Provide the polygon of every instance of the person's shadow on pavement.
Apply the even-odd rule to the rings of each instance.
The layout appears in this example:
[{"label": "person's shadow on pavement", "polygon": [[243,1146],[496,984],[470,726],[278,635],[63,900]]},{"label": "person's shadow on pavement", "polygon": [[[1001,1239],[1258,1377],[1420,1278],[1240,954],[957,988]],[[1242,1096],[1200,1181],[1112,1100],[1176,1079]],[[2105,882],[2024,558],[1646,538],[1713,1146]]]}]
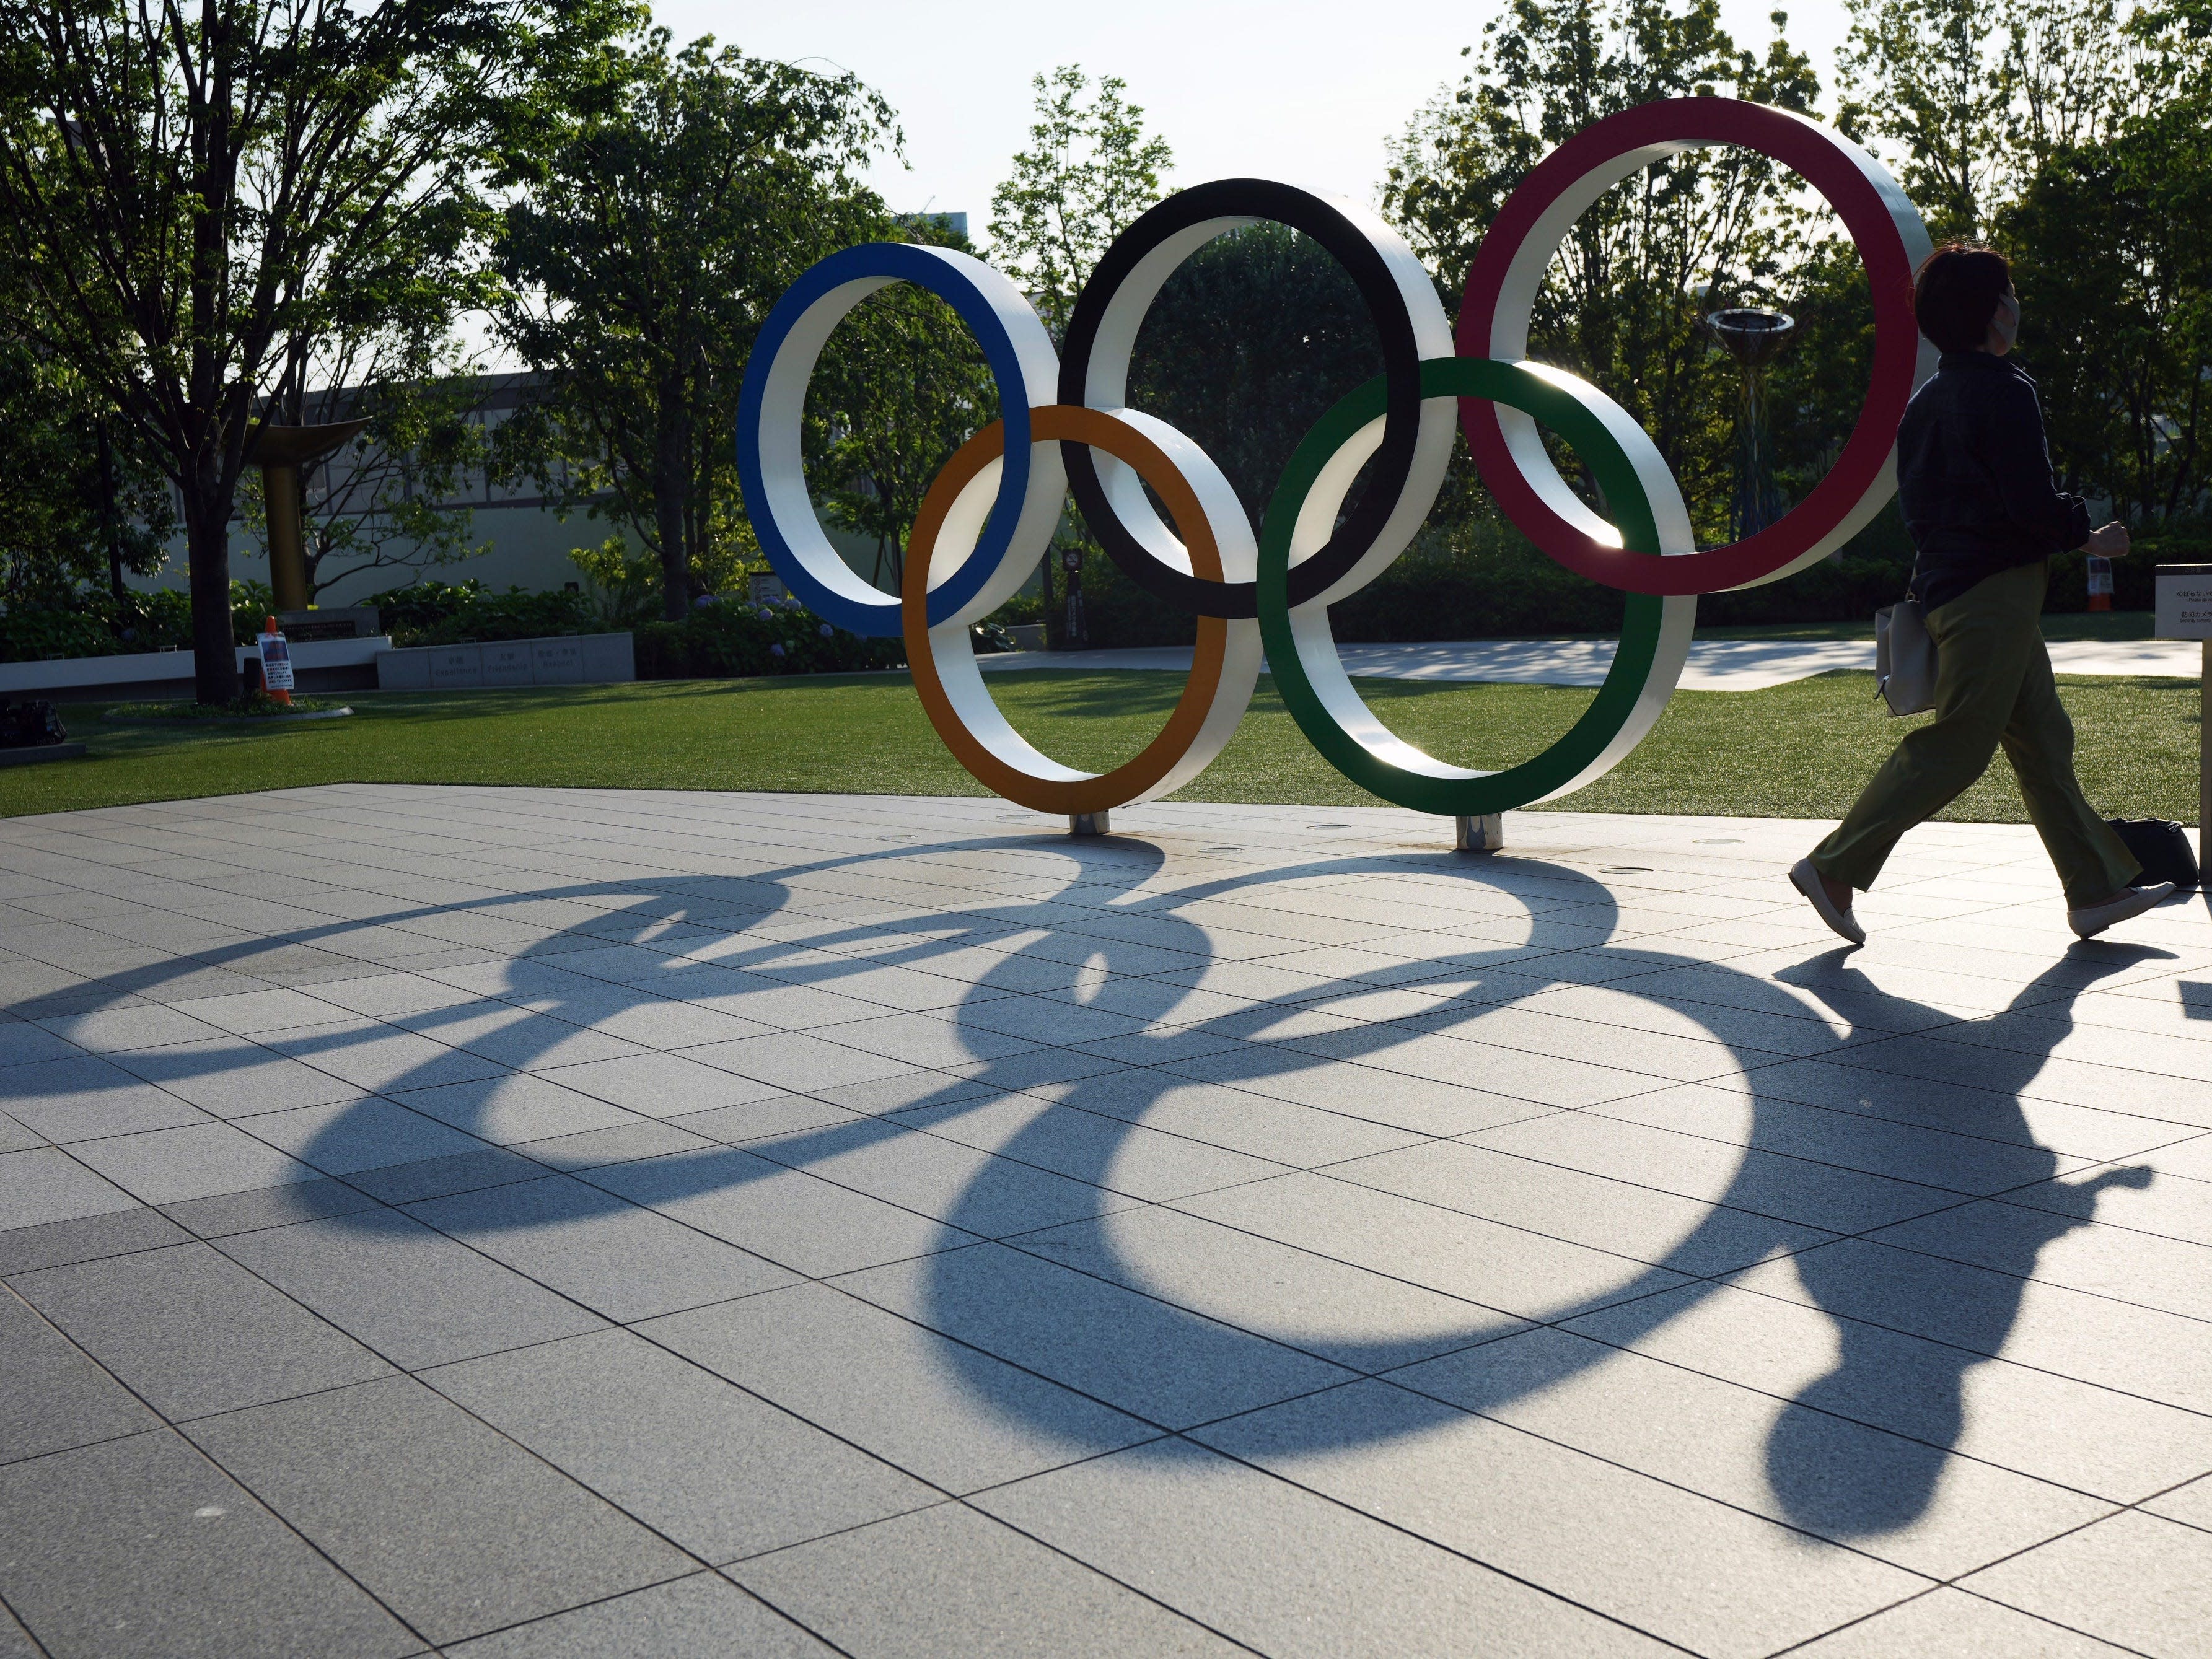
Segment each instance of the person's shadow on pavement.
[{"label": "person's shadow on pavement", "polygon": [[[1821,1419],[1791,1411],[1779,1416],[1766,1446],[1768,1482],[1792,1520],[1826,1536],[1869,1536],[1909,1526],[1931,1506],[1948,1455],[1962,1438],[1967,1373],[2003,1352],[2043,1249],[2094,1218],[2099,1194],[2109,1187],[2146,1188],[2154,1176],[2148,1165],[2106,1168],[2081,1181],[2057,1181],[2059,1155],[2037,1142],[2022,1098],[2072,1024],[2070,996],[2052,998],[2053,987],[2079,975],[2070,956],[2029,983],[1991,1023],[2011,1019],[2005,1042],[1977,1043],[1973,1088],[1986,1095],[1954,1123],[1917,1122],[2036,1152],[2041,1171],[1972,1206],[1972,1262],[1957,1264],[1861,1238],[1806,1250],[1791,1258],[1806,1294],[1832,1319],[1839,1349],[1835,1365],[1798,1393],[1797,1405],[1862,1422],[1875,1417],[1894,1432],[1861,1447],[1851,1468],[1839,1470],[1821,1443]],[[1855,970],[1844,969],[1860,999],[1875,995],[1902,1010],[1918,1006],[1881,992]],[[1930,1184],[1972,1191],[1972,1175],[1936,1166],[1925,1172]],[[1915,1079],[1866,1073],[1869,1097],[1888,1086],[1923,1087]],[[1841,952],[1827,959],[1827,977],[1801,981],[1815,994],[1836,982]],[[2006,1194],[2032,1194],[2033,1204],[2004,1201]],[[1930,1340],[1900,1344],[1895,1330]],[[1960,1143],[1960,1159],[1972,1158],[1971,1143]]]}]

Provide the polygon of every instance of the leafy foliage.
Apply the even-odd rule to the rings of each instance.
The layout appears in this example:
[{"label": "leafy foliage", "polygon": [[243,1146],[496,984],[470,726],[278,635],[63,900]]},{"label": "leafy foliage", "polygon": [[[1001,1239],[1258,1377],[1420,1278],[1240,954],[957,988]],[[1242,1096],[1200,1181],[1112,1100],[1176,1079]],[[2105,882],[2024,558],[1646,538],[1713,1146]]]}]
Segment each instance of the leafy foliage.
[{"label": "leafy foliage", "polygon": [[[813,395],[831,422],[817,476],[832,482],[823,496],[842,524],[874,541],[878,551],[871,579],[895,592],[903,575],[906,541],[929,486],[955,450],[1000,414],[997,388],[981,350],[951,306],[933,294],[899,283],[870,295],[846,319],[826,348]],[[897,227],[912,239],[965,248],[964,241],[932,221],[918,217]]]},{"label": "leafy foliage", "polygon": [[641,679],[719,678],[848,672],[903,667],[905,646],[898,638],[866,638],[834,627],[796,603],[764,605],[725,601],[696,607],[680,621],[648,622],[635,631],[634,643]]},{"label": "leafy foliage", "polygon": [[[152,591],[97,589],[72,596],[66,604],[12,603],[0,611],[0,661],[36,661],[174,651],[195,647],[191,599],[185,592],[161,587]],[[269,586],[258,581],[231,583],[227,611],[231,646],[252,646],[273,605]]]},{"label": "leafy foliage", "polygon": [[[279,402],[283,423],[311,425],[366,418],[368,428],[306,471],[303,550],[311,601],[332,587],[385,574],[434,568],[460,562],[488,550],[472,540],[473,513],[460,497],[467,482],[489,463],[490,444],[480,408],[490,382],[473,371],[473,362],[438,351],[434,342],[386,339],[368,341],[365,349],[324,354],[335,370],[325,386]],[[246,535],[267,548],[266,512],[260,471],[250,468],[239,481],[238,506]]]},{"label": "leafy foliage", "polygon": [[1255,526],[1293,450],[1318,418],[1337,401],[1382,369],[1379,343],[1356,285],[1320,245],[1284,227],[1263,222],[1228,233],[1200,248],[1164,284],[1139,331],[1132,362],[1132,402],[1193,438],[1220,466]]},{"label": "leafy foliage", "polygon": [[[1172,149],[1164,138],[1145,133],[1142,108],[1124,101],[1125,82],[1103,76],[1094,85],[1079,65],[1065,65],[1033,79],[1034,112],[1030,149],[1015,155],[1012,174],[994,194],[991,233],[994,261],[1018,277],[1056,343],[1063,338],[1076,297],[1108,246],[1161,197],[1161,176],[1173,167]],[[1055,644],[1091,642],[1081,587],[1093,544],[1078,514],[1069,513],[1047,552],[1040,572],[1045,623]],[[1069,571],[1069,603],[1064,611],[1054,601],[1054,570]]]},{"label": "leafy foliage", "polygon": [[488,137],[536,67],[603,27],[602,0],[554,6],[534,0],[399,0],[368,8],[329,0],[0,0],[0,246],[29,282],[33,337],[117,410],[178,490],[189,553],[200,698],[228,702],[237,681],[228,637],[228,530],[252,416],[305,371],[301,342],[368,331],[396,309],[445,303],[481,220],[475,184]]},{"label": "leafy foliage", "polygon": [[8,437],[0,449],[0,605],[13,611],[68,605],[80,588],[96,582],[119,594],[125,573],[145,577],[161,569],[173,520],[170,493],[146,459],[135,432],[113,418],[98,396],[68,368],[0,323],[0,428]]},{"label": "leafy foliage", "polygon": [[1055,341],[1062,338],[1077,295],[1108,246],[1160,197],[1160,176],[1172,167],[1172,150],[1164,139],[1145,132],[1142,108],[1125,102],[1126,82],[1108,75],[1093,84],[1079,65],[1065,65],[1034,77],[1035,112],[1029,149],[1014,156],[1012,174],[993,195],[991,234],[994,260],[1019,277]]},{"label": "leafy foliage", "polygon": [[426,580],[378,593],[366,602],[377,606],[380,625],[392,635],[396,647],[578,635],[599,631],[602,622],[590,601],[578,591],[529,592],[518,587],[495,593],[473,579],[457,585]]},{"label": "leafy foliage", "polygon": [[792,281],[820,256],[883,232],[882,204],[858,182],[857,169],[896,136],[889,106],[849,76],[823,76],[702,40],[673,52],[665,29],[611,41],[580,73],[548,92],[543,124],[518,133],[503,159],[506,179],[519,191],[500,226],[496,255],[508,289],[497,313],[501,335],[544,380],[544,395],[501,429],[507,465],[530,473],[565,510],[584,509],[642,544],[661,566],[664,616],[674,619],[742,556],[746,535],[730,438],[746,355],[765,313]]},{"label": "leafy foliage", "polygon": [[[1529,354],[1575,371],[1620,401],[1652,436],[1681,484],[1702,541],[1727,540],[1736,368],[1715,346],[1703,318],[1726,305],[1765,305],[1790,311],[1804,250],[1804,216],[1790,202],[1786,172],[1748,150],[1693,148],[1657,161],[1606,193],[1571,228],[1537,298]],[[1818,87],[1808,61],[1778,33],[1763,57],[1739,48],[1719,24],[1717,0],[1692,0],[1677,9],[1657,0],[1519,0],[1487,26],[1468,73],[1417,115],[1401,141],[1384,187],[1384,204],[1437,274],[1449,303],[1455,306],[1475,247],[1506,197],[1553,147],[1592,121],[1653,100],[1723,93],[1790,109],[1809,110]]]}]

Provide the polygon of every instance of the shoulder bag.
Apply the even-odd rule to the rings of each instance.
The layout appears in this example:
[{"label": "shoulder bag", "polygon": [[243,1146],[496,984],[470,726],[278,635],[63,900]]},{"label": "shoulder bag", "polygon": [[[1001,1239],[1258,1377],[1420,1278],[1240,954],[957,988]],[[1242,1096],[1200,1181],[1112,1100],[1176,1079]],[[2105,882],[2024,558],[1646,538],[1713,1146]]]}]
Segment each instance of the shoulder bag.
[{"label": "shoulder bag", "polygon": [[1925,713],[1934,708],[1937,671],[1937,649],[1925,626],[1924,610],[1911,593],[1894,605],[1877,611],[1875,616],[1877,688],[1893,717]]}]

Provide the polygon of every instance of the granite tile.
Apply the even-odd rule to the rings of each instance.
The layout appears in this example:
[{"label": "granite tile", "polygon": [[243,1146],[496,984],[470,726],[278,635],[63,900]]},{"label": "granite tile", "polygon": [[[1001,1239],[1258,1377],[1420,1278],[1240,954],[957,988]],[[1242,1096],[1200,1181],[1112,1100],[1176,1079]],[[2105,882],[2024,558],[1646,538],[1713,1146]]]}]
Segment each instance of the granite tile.
[{"label": "granite tile", "polygon": [[0,1534],[12,1541],[0,1555],[0,1592],[55,1659],[230,1659],[244,1654],[343,1654],[364,1659],[395,1659],[422,1651],[422,1643],[233,1480],[172,1433],[161,1431],[0,1467]]},{"label": "granite tile", "polygon": [[578,1180],[559,1176],[439,1198],[408,1207],[414,1217],[619,1323],[757,1293],[793,1282],[793,1274],[748,1253]]},{"label": "granite tile", "polygon": [[637,1327],[641,1334],[848,1442],[949,1492],[968,1492],[1148,1437],[1156,1431],[1109,1407],[828,1286],[805,1285],[655,1320]]},{"label": "granite tile", "polygon": [[1328,1362],[1000,1245],[981,1244],[841,1277],[837,1288],[1155,1425],[1174,1429],[1339,1382],[1352,1374]]},{"label": "granite tile", "polygon": [[703,1572],[538,1620],[446,1649],[450,1659],[598,1659],[610,1654],[652,1655],[657,1659],[722,1659],[737,1653],[749,1659],[828,1659],[835,1651],[720,1575]]},{"label": "granite tile", "polygon": [[980,1509],[1261,1653],[1322,1659],[1357,1653],[1461,1659],[1474,1641],[1484,1650],[1521,1656],[1655,1656],[1677,1650],[1285,1482],[1184,1442],[1169,1440],[997,1488],[973,1500]]},{"label": "granite tile", "polygon": [[424,1378],[448,1397],[702,1559],[720,1565],[939,1502],[939,1493],[799,1419],[629,1333],[608,1331],[434,1370]]},{"label": "granite tile", "polygon": [[146,1208],[134,1208],[0,1231],[0,1277],[174,1243],[190,1237],[184,1230],[159,1212]]},{"label": "granite tile", "polygon": [[0,1288],[0,1462],[10,1462],[161,1427],[159,1418],[18,1297]]},{"label": "granite tile", "polygon": [[846,1650],[895,1659],[927,1659],[953,1653],[1006,1659],[1028,1655],[1067,1659],[1135,1654],[1168,1656],[1231,1654],[1239,1650],[1213,1633],[969,1508],[948,1504],[743,1563],[730,1571],[738,1582]]},{"label": "granite tile", "polygon": [[0,1231],[10,1231],[140,1208],[137,1200],[58,1149],[39,1148],[0,1155]]},{"label": "granite tile", "polygon": [[234,1235],[218,1241],[219,1248],[258,1275],[391,1361],[410,1370],[599,1328],[602,1322],[582,1309],[398,1212],[382,1209]]},{"label": "granite tile", "polygon": [[432,1641],[441,1645],[688,1574],[695,1563],[625,1516],[411,1378],[394,1377],[197,1422],[191,1437],[334,1562]]},{"label": "granite tile", "polygon": [[22,1274],[9,1282],[20,1295],[165,1417],[177,1420],[288,1398],[383,1375],[390,1369],[381,1360],[205,1243],[195,1243]]}]

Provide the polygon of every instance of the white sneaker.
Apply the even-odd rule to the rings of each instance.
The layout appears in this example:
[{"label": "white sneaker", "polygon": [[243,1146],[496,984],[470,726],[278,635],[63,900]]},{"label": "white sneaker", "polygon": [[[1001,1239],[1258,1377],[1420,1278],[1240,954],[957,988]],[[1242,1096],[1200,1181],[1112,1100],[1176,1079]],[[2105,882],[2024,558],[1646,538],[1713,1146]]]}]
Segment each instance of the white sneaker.
[{"label": "white sneaker", "polygon": [[1790,872],[1790,883],[1808,900],[1823,921],[1835,933],[1856,946],[1864,945],[1867,938],[1849,906],[1839,909],[1828,896],[1820,876],[1808,859],[1801,859]]},{"label": "white sneaker", "polygon": [[2157,906],[2176,891],[2173,883],[2165,882],[2145,887],[2131,887],[2103,904],[2069,909],[2068,918],[2074,933],[2087,940],[2114,925],[2140,915]]}]

